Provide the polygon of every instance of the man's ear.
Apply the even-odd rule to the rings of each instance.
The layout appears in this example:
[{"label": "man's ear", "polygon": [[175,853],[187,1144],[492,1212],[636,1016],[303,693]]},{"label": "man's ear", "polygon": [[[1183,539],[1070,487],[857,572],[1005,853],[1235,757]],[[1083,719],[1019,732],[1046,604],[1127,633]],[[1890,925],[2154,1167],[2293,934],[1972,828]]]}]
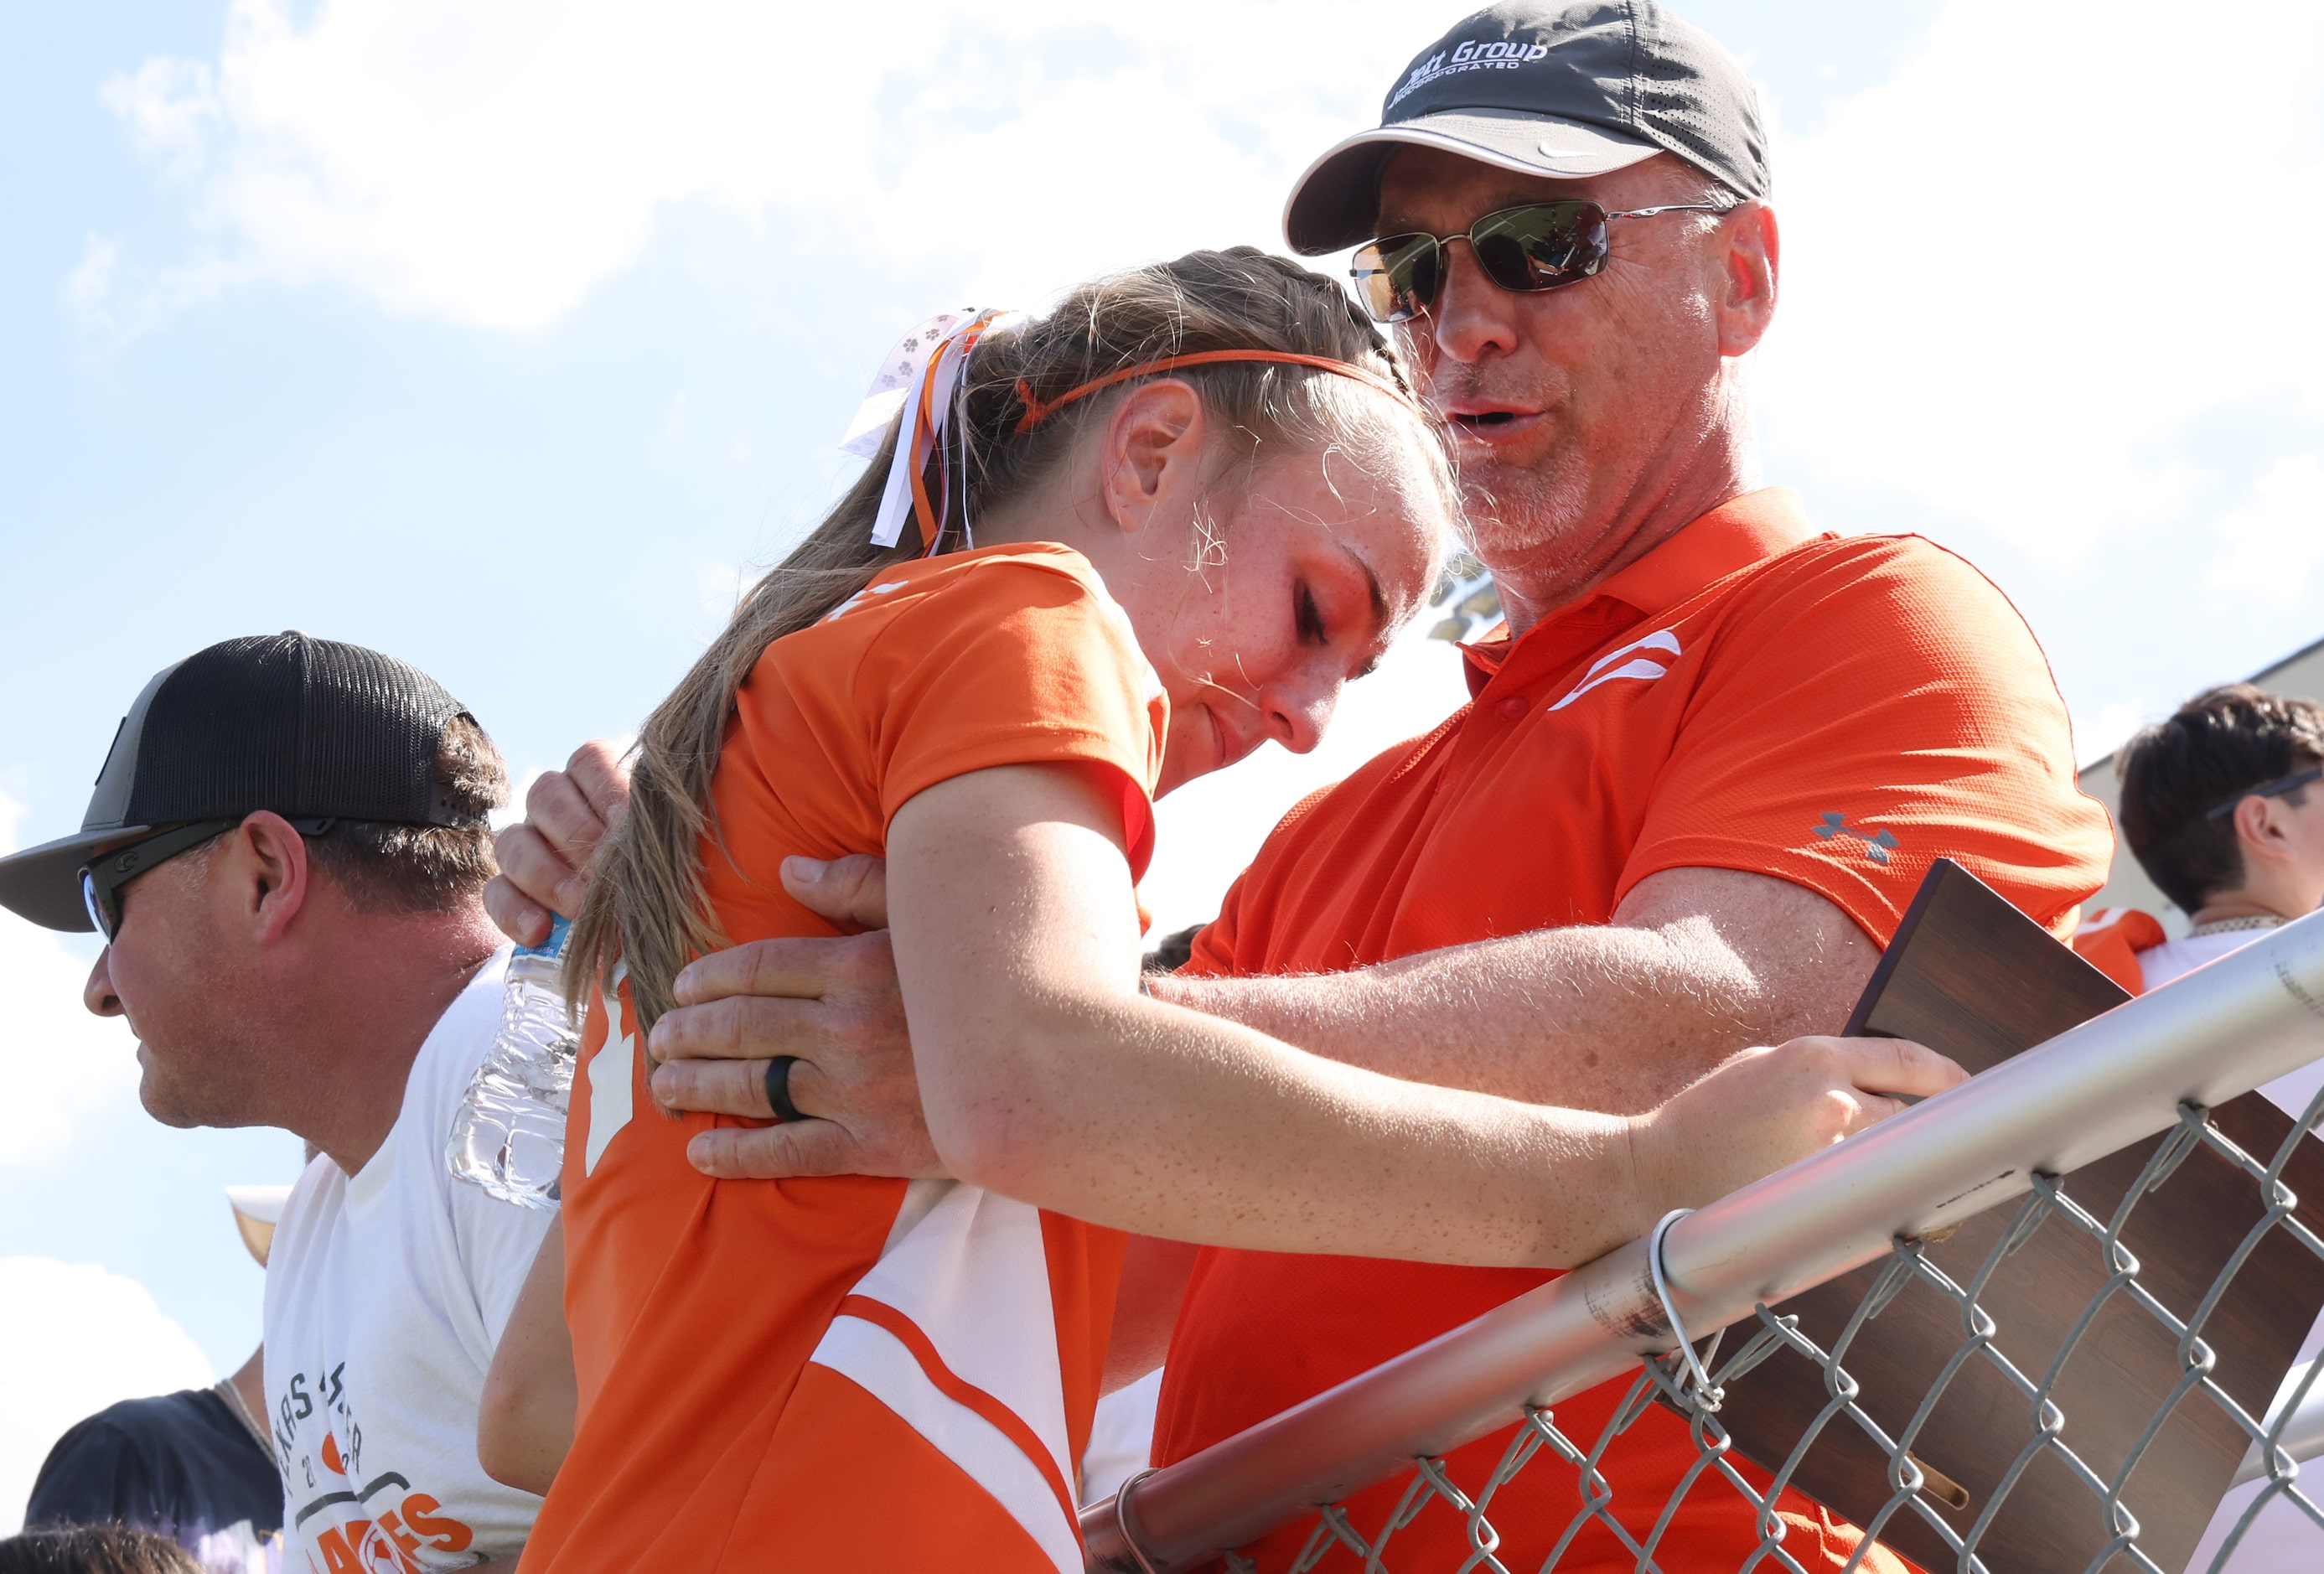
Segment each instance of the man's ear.
[{"label": "man's ear", "polygon": [[1118,401],[1106,427],[1100,453],[1100,492],[1107,514],[1125,534],[1134,534],[1157,521],[1157,514],[1176,523],[1183,514],[1185,502],[1199,492],[1207,434],[1205,412],[1200,396],[1183,380],[1163,377],[1134,387]]},{"label": "man's ear", "polygon": [[239,826],[223,835],[210,861],[209,874],[221,901],[228,905],[232,920],[245,926],[254,941],[263,945],[280,940],[309,900],[316,875],[303,836],[283,817],[268,810],[248,815]]},{"label": "man's ear", "polygon": [[1774,210],[1762,201],[1746,201],[1721,217],[1723,288],[1719,298],[1718,321],[1720,355],[1729,358],[1744,354],[1756,346],[1770,326],[1776,304],[1780,262],[1780,235]]},{"label": "man's ear", "polygon": [[2285,809],[2281,797],[2247,795],[2239,800],[2231,813],[2240,854],[2245,863],[2246,885],[2255,862],[2271,864],[2288,861],[2295,856],[2280,819]]}]

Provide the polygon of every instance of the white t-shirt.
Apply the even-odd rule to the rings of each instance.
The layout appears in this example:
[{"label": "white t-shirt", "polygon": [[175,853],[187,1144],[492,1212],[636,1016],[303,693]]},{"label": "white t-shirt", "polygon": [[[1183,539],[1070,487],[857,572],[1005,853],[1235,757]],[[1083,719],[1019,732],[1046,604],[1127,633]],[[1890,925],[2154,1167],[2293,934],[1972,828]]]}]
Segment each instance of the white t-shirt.
[{"label": "white t-shirt", "polygon": [[[2145,990],[2153,990],[2199,967],[2267,936],[2273,930],[2247,928],[2218,932],[2173,939],[2136,953]],[[2324,1087],[2324,1060],[2319,1060],[2264,1085],[2259,1091],[2295,1118],[2303,1114],[2319,1089]]]},{"label": "white t-shirt", "polygon": [[2209,933],[2167,940],[2163,943],[2137,953],[2144,990],[2153,990],[2273,932],[2267,929],[2249,928]]},{"label": "white t-shirt", "polygon": [[450,1004],[416,1055],[395,1127],[370,1163],[350,1178],[324,1155],[309,1164],[285,1206],[272,1245],[264,1296],[265,1377],[270,1422],[286,1488],[283,1569],[324,1574],[461,1569],[521,1551],[542,1499],[490,1479],[477,1461],[475,1433],[482,1386],[493,1350],[553,1213],[503,1203],[449,1174],[444,1155],[455,1112],[499,1028],[508,951],[502,951]]}]

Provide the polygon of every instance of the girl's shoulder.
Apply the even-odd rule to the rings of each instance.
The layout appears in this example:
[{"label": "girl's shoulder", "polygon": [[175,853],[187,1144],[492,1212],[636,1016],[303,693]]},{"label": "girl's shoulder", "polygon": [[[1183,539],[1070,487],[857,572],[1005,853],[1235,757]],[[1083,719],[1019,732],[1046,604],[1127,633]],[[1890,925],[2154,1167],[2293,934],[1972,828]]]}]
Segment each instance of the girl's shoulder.
[{"label": "girl's shoulder", "polygon": [[948,611],[964,611],[966,603],[1009,605],[1089,600],[1110,608],[1113,603],[1093,566],[1081,553],[1061,544],[1037,542],[1007,544],[925,557],[883,570],[865,588],[825,616],[824,622],[834,622],[867,609],[897,610],[941,599]]},{"label": "girl's shoulder", "polygon": [[809,628],[774,642],[760,659],[761,673],[788,673],[787,682],[849,689],[860,699],[864,685],[884,690],[951,667],[1051,673],[1077,672],[1084,683],[1112,675],[1149,699],[1162,691],[1127,612],[1111,595],[1095,566],[1081,553],[1061,544],[1030,541],[950,553],[890,566]]},{"label": "girl's shoulder", "polygon": [[[1131,621],[1085,557],[1060,544],[1018,543],[944,555],[889,568],[822,623],[770,649],[785,704],[827,720],[815,732],[825,747],[842,736],[856,739],[865,751],[862,779],[877,785],[885,815],[933,782],[989,767],[1072,760],[1114,766],[1139,798],[1150,797],[1157,787],[1167,723],[1167,695],[1139,645]],[[1130,837],[1141,848],[1150,824]]]},{"label": "girl's shoulder", "polygon": [[1061,544],[1031,541],[951,553],[890,567],[806,632],[818,637],[827,658],[851,649],[870,659],[883,647],[921,654],[961,641],[972,642],[997,655],[1018,645],[1038,649],[1053,660],[1076,652],[1078,660],[1129,665],[1151,677],[1131,621],[1086,557]]}]

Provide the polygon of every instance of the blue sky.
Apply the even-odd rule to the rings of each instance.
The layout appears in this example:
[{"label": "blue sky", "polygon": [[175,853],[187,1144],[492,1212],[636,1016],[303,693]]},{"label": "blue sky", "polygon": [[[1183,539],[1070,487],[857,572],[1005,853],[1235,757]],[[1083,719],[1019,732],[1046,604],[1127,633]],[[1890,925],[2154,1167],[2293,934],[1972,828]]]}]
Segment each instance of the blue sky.
[{"label": "blue sky", "polygon": [[[1208,244],[1277,243],[1280,198],[1307,159],[1371,117],[1382,89],[1459,8],[1190,4],[1134,21],[1057,3],[928,8],[907,38],[867,51],[841,19],[692,0],[653,5],[209,3],[0,7],[0,806],[21,845],[73,828],[120,711],[152,670],[216,639],[292,626],[394,651],[466,699],[522,772],[635,722],[715,628],[744,566],[770,561],[851,469],[833,444],[894,335],[944,306],[1028,303],[1089,270]],[[1743,56],[1774,112],[1787,294],[1760,371],[1768,478],[1799,487],[1825,529],[1925,531],[1983,566],[2025,612],[2048,648],[2089,755],[2190,691],[2324,636],[2317,567],[2324,554],[2324,336],[2302,270],[2319,251],[2319,21],[2294,0],[2246,15],[2264,58],[2160,5],[1702,3],[1683,8]],[[0,1053],[0,1255],[102,1267],[75,1284],[127,1321],[104,1321],[59,1291],[39,1323],[1,1323],[0,1405],[31,1431],[144,1382],[73,1330],[146,1327],[162,1367],[231,1369],[257,1337],[259,1275],[233,1240],[220,1187],[290,1178],[297,1146],[280,1133],[166,1133],[136,1109],[126,1034],[81,1017],[76,990],[92,951],[0,917],[0,971],[25,1034]],[[1415,646],[1372,683],[1321,759],[1262,760],[1170,805],[1154,903],[1166,922],[1196,920],[1277,810],[1378,746],[1432,723],[1457,697],[1449,652]],[[2150,106],[2188,103],[2189,57],[2228,51],[2245,85],[2236,103],[2155,124]],[[0,1529],[12,1522],[29,1441],[0,1421]],[[24,1340],[56,1352],[35,1383]]]}]

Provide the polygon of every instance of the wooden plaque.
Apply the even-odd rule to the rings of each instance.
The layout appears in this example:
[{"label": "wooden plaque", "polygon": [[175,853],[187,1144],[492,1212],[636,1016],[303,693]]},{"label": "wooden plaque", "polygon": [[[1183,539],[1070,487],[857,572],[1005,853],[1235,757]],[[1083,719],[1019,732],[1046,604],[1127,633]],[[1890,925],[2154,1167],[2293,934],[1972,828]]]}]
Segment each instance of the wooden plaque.
[{"label": "wooden plaque", "polygon": [[[2127,999],[2124,991],[1958,864],[1941,859],[1927,877],[1851,1018],[1849,1034],[1913,1038],[1979,1072]],[[2184,1370],[2172,1333],[2125,1290],[2116,1290],[2067,1355],[2050,1393],[2064,1419],[2060,1439],[2100,1477],[2111,1480]],[[2139,1263],[2137,1283],[2181,1319],[2189,1319],[2262,1214],[2257,1184],[2208,1146],[2200,1146],[2132,1212],[2122,1240]],[[2254,1417],[2263,1417],[2324,1301],[2324,1263],[2277,1229],[2247,1259],[2202,1330],[2218,1383]],[[1959,1534],[1968,1534],[2038,1432],[2033,1403],[1981,1354],[1962,1364],[1935,1404],[1911,1452],[1932,1477],[1922,1496]],[[2208,1395],[2190,1391],[2176,1405],[2123,1487],[2143,1551],[2167,1570],[2184,1568],[2246,1451],[2247,1437]],[[1975,1298],[1995,1321],[1993,1346],[2034,1383],[2043,1381],[2080,1318],[2107,1285],[2099,1241],[2055,1215],[2003,1262]],[[1840,1363],[1860,1385],[1859,1404],[1890,1437],[1900,1436],[1969,1333],[1959,1302],[1916,1278],[1863,1327]],[[2100,1497],[2054,1453],[2042,1451],[2015,1484],[1976,1551],[1994,1574],[2079,1574],[2110,1540]],[[1744,1456],[1772,1470],[1783,1465],[1830,1398],[1821,1367],[1784,1352],[1729,1384],[1720,1416]],[[1793,1477],[1796,1487],[1853,1523],[1866,1524],[1892,1496],[1886,1455],[1843,1415],[1827,1424]],[[1775,1307],[1829,1351],[1886,1266],[1884,1259]],[[2108,1220],[2162,1140],[2159,1136],[2072,1174],[2065,1193],[2101,1220]],[[1968,1287],[2018,1210],[2015,1201],[1966,1221],[1925,1254],[1957,1284]],[[2256,1091],[2211,1112],[2214,1123],[2247,1153],[2267,1163],[2295,1123]],[[2303,1223],[2324,1231],[2324,1143],[2304,1137],[2285,1173]],[[1880,1539],[1931,1571],[1953,1569],[1959,1560],[1908,1506],[1882,1526]]]}]

